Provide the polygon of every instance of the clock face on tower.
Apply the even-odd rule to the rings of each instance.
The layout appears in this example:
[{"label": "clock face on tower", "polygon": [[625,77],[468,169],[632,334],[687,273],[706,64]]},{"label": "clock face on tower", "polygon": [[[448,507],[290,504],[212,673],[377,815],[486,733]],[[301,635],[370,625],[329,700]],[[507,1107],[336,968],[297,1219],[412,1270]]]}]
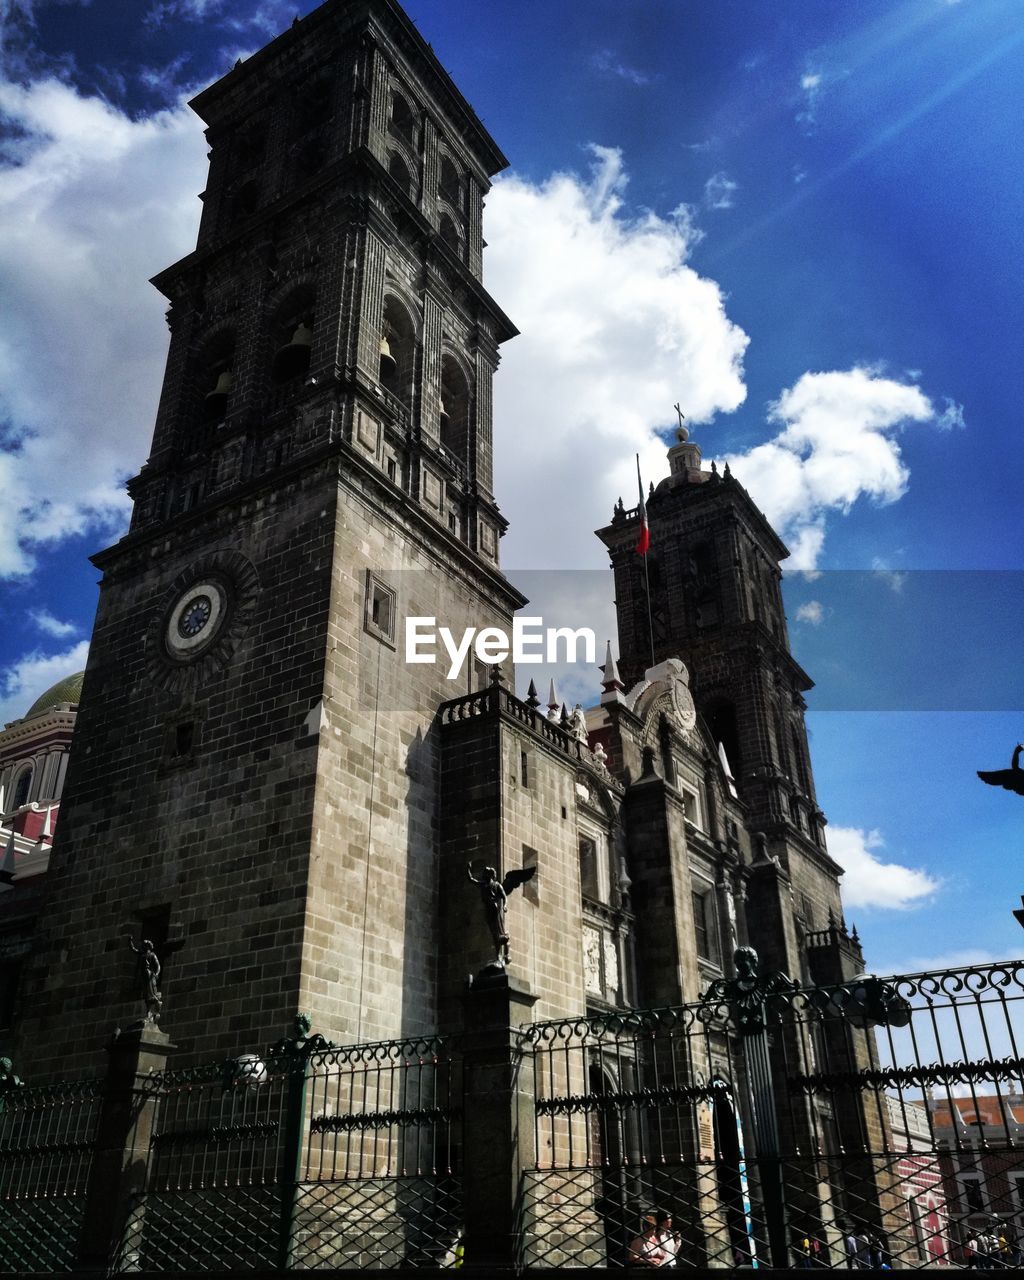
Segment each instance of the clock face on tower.
[{"label": "clock face on tower", "polygon": [[180,659],[186,659],[196,656],[214,640],[226,620],[227,610],[227,598],[223,587],[212,579],[194,583],[180,595],[170,611],[165,630],[165,641],[169,654]]}]

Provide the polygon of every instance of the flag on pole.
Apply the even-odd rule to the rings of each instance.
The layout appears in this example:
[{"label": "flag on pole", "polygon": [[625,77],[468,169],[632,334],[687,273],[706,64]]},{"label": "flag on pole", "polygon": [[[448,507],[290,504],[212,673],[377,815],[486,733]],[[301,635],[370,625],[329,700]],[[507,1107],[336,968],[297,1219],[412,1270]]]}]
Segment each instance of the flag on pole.
[{"label": "flag on pole", "polygon": [[640,526],[638,541],[635,548],[636,553],[646,556],[650,543],[650,535],[646,507],[644,498],[642,482],[640,474],[639,454],[636,455],[639,496],[639,504]]}]

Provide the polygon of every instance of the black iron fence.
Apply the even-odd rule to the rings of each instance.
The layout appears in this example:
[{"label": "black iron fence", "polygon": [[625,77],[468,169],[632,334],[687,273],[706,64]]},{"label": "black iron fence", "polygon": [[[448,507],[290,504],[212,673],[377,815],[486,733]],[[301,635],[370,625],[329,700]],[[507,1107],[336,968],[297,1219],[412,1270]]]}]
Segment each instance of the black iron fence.
[{"label": "black iron fence", "polygon": [[[454,1267],[461,1263],[463,1229],[507,1191],[518,1212],[509,1265],[617,1267],[642,1259],[684,1267],[803,1266],[916,1268],[1020,1265],[1024,1258],[1024,961],[803,989],[780,975],[760,976],[752,953],[740,952],[735,978],[715,984],[699,1003],[674,1009],[616,1011],[527,1026],[503,1041],[439,1036],[338,1048],[310,1034],[307,1019],[269,1052],[195,1070],[153,1069],[154,1027],[121,1045],[131,1062],[102,1079],[39,1087],[22,1084],[0,1059],[0,1271],[12,1273],[69,1271],[91,1262],[118,1271],[182,1272],[235,1270]],[[463,1169],[485,1170],[489,1151],[514,1169],[464,1180]],[[507,1097],[509,1143],[492,1127]]]},{"label": "black iron fence", "polygon": [[1019,1266],[1024,1260],[1024,961],[882,979],[865,977],[834,987],[801,988],[777,975],[763,980],[741,955],[738,979],[715,984],[699,1004],[671,1009],[614,1013],[537,1025],[529,1030],[536,1109],[536,1168],[524,1174],[524,1260],[532,1267],[622,1265],[646,1257],[684,1267],[764,1265],[915,1268],[976,1265]]}]

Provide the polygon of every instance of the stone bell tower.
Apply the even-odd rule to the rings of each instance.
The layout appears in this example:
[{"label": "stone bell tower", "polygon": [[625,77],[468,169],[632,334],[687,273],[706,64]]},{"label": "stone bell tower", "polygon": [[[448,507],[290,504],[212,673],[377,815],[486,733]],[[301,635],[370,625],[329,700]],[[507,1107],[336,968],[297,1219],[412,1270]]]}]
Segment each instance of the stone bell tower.
[{"label": "stone bell tower", "polygon": [[492,496],[491,386],[500,344],[516,331],[481,285],[483,195],[506,161],[408,18],[393,0],[330,0],[193,100],[207,128],[211,165],[196,250],[154,280],[169,300],[170,351],[149,460],[129,486],[135,505],[129,534],[93,560],[104,575],[37,960],[22,990],[20,1028],[39,1073],[87,1066],[114,1022],[138,1016],[127,935],[151,937],[163,959],[164,1024],[190,1058],[261,1046],[296,1008],[315,1008],[319,1031],[336,1039],[375,1039],[436,1026],[439,959],[435,715],[439,702],[468,690],[448,683],[444,666],[405,664],[402,617],[431,614],[452,627],[503,625],[522,601],[498,570],[498,541],[506,526]]},{"label": "stone bell tower", "polygon": [[668,455],[671,473],[654,488],[646,504],[650,533],[647,573],[650,587],[650,607],[642,557],[636,553],[640,514],[617,505],[610,524],[598,532],[608,549],[614,571],[622,674],[628,688],[654,662],[677,656],[687,664],[697,709],[718,753],[732,793],[744,806],[747,825],[761,851],[752,861],[747,915],[751,939],[769,964],[798,976],[805,970],[808,941],[841,919],[838,882],[842,870],[827,853],[824,836],[825,819],[816,802],[804,717],[811,680],[791,655],[780,587],[782,562],[790,553],[729,469],[703,468],[700,449],[682,426]]}]

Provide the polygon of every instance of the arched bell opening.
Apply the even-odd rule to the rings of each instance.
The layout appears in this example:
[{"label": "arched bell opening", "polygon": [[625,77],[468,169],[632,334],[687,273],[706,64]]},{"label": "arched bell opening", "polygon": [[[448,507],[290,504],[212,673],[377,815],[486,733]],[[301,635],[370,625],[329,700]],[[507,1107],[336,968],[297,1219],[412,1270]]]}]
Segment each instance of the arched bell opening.
[{"label": "arched bell opening", "polygon": [[298,290],[289,297],[278,313],[278,319],[274,327],[274,354],[272,359],[271,374],[273,381],[279,384],[287,384],[305,375],[310,368],[314,326],[314,296],[312,290]]},{"label": "arched bell opening", "polygon": [[295,181],[299,184],[310,179],[323,168],[326,157],[326,144],[324,138],[319,134],[314,134],[305,138],[295,151],[294,167]]},{"label": "arched bell opening", "polygon": [[260,186],[255,178],[244,182],[233,191],[230,200],[230,217],[232,222],[238,222],[252,215],[258,209],[260,202]]},{"label": "arched bell opening", "polygon": [[458,212],[463,212],[463,188],[462,181],[459,171],[450,157],[443,155],[440,162],[439,183],[439,197]]},{"label": "arched bell opening", "polygon": [[469,461],[469,442],[471,399],[469,383],[459,363],[449,355],[442,358],[441,397],[439,412],[439,437],[441,446],[466,466]]},{"label": "arched bell opening", "polygon": [[199,389],[201,396],[201,418],[204,423],[215,426],[223,422],[229,410],[234,381],[235,335],[226,333],[220,335],[209,344],[202,354],[199,378]]},{"label": "arched bell opening", "polygon": [[439,235],[442,241],[461,259],[463,254],[462,237],[453,219],[446,214],[442,214],[439,223]]},{"label": "arched bell opening", "polygon": [[415,146],[416,119],[409,101],[399,92],[392,93],[391,113],[388,130],[411,146]]},{"label": "arched bell opening", "polygon": [[406,195],[412,198],[413,194],[413,180],[409,169],[402,157],[395,152],[389,158],[388,171],[390,176]]},{"label": "arched bell opening", "polygon": [[295,131],[300,134],[318,128],[332,113],[334,82],[330,72],[322,71],[310,76],[300,84],[296,93],[294,112]]},{"label": "arched bell opening", "polygon": [[413,322],[405,308],[392,297],[386,297],[384,305],[380,344],[379,379],[381,386],[408,406],[411,402],[411,396],[415,365],[416,336]]},{"label": "arched bell opening", "polygon": [[720,698],[709,701],[703,709],[703,715],[709,731],[714,741],[724,753],[727,761],[730,777],[737,782],[742,776],[742,761],[736,711],[732,703],[725,699]]}]

